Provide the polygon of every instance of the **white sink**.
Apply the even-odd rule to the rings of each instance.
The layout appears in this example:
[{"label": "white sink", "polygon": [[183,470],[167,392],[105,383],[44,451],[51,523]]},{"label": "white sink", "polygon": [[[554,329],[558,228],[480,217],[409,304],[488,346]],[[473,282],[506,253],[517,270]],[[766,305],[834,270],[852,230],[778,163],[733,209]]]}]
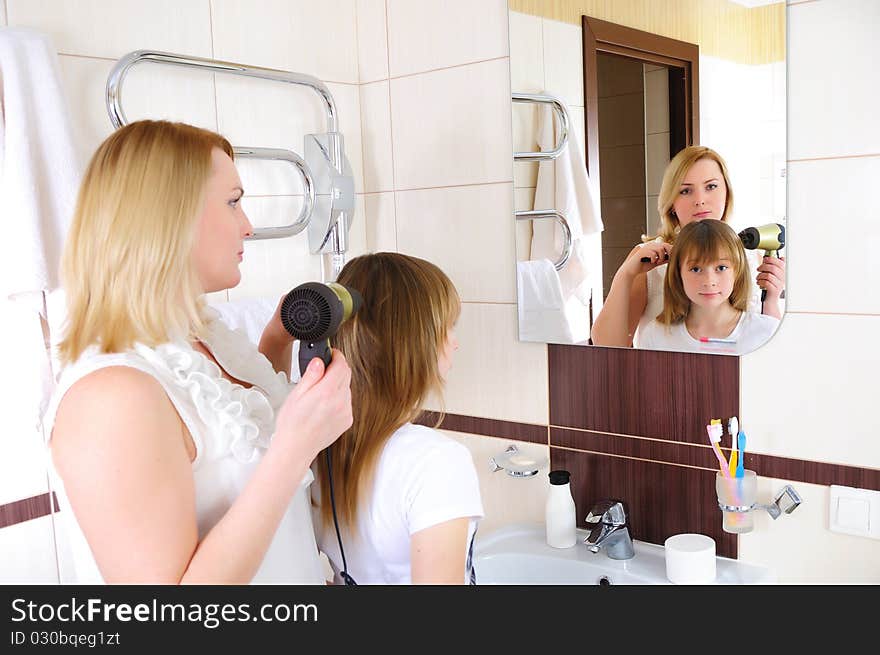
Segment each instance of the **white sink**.
[{"label": "white sink", "polygon": [[[635,556],[628,560],[611,560],[604,551],[593,554],[582,542],[589,532],[577,529],[578,539],[574,547],[563,549],[552,548],[546,544],[544,524],[529,523],[511,525],[482,536],[478,532],[474,549],[474,566],[478,584],[520,585],[605,584],[639,585],[670,584],[666,576],[664,546],[634,540]],[[716,557],[716,584],[772,584],[776,582],[776,575],[768,568],[724,557]]]}]

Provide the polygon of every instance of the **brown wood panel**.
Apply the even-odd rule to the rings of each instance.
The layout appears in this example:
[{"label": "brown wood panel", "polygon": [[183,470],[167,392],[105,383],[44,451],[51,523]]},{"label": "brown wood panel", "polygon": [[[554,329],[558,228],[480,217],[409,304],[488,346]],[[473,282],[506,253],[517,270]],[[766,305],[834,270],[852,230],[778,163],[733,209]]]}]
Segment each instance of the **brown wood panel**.
[{"label": "brown wood panel", "polygon": [[737,536],[722,531],[722,517],[717,502],[714,472],[609,456],[584,453],[551,447],[551,468],[570,470],[572,492],[575,502],[579,527],[587,528],[584,519],[595,502],[602,499],[614,499],[623,501],[627,509],[633,538],[662,545],[669,536],[681,533],[702,533],[715,539],[717,555],[737,558]]},{"label": "brown wood panel", "polygon": [[551,425],[665,439],[687,443],[708,444],[705,427],[712,418],[726,419],[739,413],[739,362],[738,357],[614,348],[571,346],[550,344],[548,348],[550,419]]},{"label": "brown wood panel", "polygon": [[[546,445],[548,441],[548,430],[547,426],[506,421],[454,414],[446,414],[438,428],[453,431],[537,443]],[[426,411],[414,422],[431,427],[435,427],[439,413]]]},{"label": "brown wood panel", "polygon": [[6,527],[26,521],[42,517],[58,510],[57,497],[51,492],[1,505],[0,506],[0,528]]}]

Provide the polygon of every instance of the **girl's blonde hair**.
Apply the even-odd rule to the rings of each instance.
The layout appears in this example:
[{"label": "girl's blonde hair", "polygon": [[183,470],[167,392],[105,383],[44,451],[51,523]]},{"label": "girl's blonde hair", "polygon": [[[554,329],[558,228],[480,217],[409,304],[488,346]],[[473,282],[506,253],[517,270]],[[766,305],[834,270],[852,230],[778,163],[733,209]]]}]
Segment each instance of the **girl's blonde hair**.
[{"label": "girl's blonde hair", "polygon": [[[428,393],[442,391],[443,382],[438,367],[438,359],[445,345],[448,333],[460,314],[460,298],[450,279],[435,265],[422,259],[398,253],[382,252],[357,257],[346,263],[336,281],[360,292],[364,303],[355,315],[341,326],[332,343],[345,355],[351,370],[353,425],[332,445],[332,473],[338,517],[356,533],[357,516],[385,443],[398,428],[418,417]],[[332,521],[329,482],[326,457],[318,456],[317,471],[322,501],[321,514],[326,524]]]},{"label": "girl's blonde hair", "polygon": [[717,220],[704,220],[691,223],[680,230],[674,247],[671,252],[664,282],[664,302],[663,309],[657,317],[658,322],[669,325],[681,322],[688,316],[691,302],[685,292],[681,272],[682,265],[707,265],[722,257],[726,257],[730,260],[735,276],[733,289],[728,301],[736,310],[747,311],[752,283],[744,248],[738,236],[727,224]]},{"label": "girl's blonde hair", "polygon": [[232,158],[234,153],[227,139],[213,132],[181,123],[162,121],[136,121],[116,131],[101,144],[90,161],[81,185],[75,211],[62,256],[62,280],[66,295],[68,315],[58,355],[65,364],[76,360],[86,348],[96,343],[104,353],[125,351],[138,341],[152,347],[173,338],[199,335],[205,327],[200,317],[201,289],[192,260],[197,221],[203,208],[205,188],[212,171],[212,150],[217,147]]},{"label": "girl's blonde hair", "polygon": [[701,159],[709,159],[714,161],[719,165],[727,191],[726,205],[720,221],[727,222],[732,213],[734,197],[727,166],[723,159],[716,151],[704,146],[690,146],[679,151],[666,167],[659,192],[657,206],[660,217],[660,229],[658,235],[643,238],[647,242],[659,236],[667,243],[674,243],[680,227],[679,218],[675,215],[673,205],[679,194],[681,183],[692,166]]}]

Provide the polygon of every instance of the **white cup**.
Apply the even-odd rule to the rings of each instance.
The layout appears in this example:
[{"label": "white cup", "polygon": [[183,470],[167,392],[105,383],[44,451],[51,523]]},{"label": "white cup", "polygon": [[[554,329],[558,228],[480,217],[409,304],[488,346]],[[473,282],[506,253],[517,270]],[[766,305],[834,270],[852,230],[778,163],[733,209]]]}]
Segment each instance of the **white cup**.
[{"label": "white cup", "polygon": [[675,584],[708,584],[714,582],[716,577],[716,551],[714,539],[703,534],[684,533],[669,537],[665,542],[665,554],[666,574],[669,581]]}]

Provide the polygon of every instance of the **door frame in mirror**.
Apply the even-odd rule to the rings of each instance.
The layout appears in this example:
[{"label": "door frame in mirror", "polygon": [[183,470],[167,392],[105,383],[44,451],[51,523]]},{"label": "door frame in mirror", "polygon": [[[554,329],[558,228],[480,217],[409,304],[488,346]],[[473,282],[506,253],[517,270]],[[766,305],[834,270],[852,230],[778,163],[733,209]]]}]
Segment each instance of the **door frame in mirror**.
[{"label": "door frame in mirror", "polygon": [[689,43],[594,18],[582,15],[585,125],[586,168],[589,174],[598,183],[599,179],[598,54],[602,53],[618,55],[667,67],[669,71],[670,147],[670,158],[683,148],[699,142],[699,45]]}]

